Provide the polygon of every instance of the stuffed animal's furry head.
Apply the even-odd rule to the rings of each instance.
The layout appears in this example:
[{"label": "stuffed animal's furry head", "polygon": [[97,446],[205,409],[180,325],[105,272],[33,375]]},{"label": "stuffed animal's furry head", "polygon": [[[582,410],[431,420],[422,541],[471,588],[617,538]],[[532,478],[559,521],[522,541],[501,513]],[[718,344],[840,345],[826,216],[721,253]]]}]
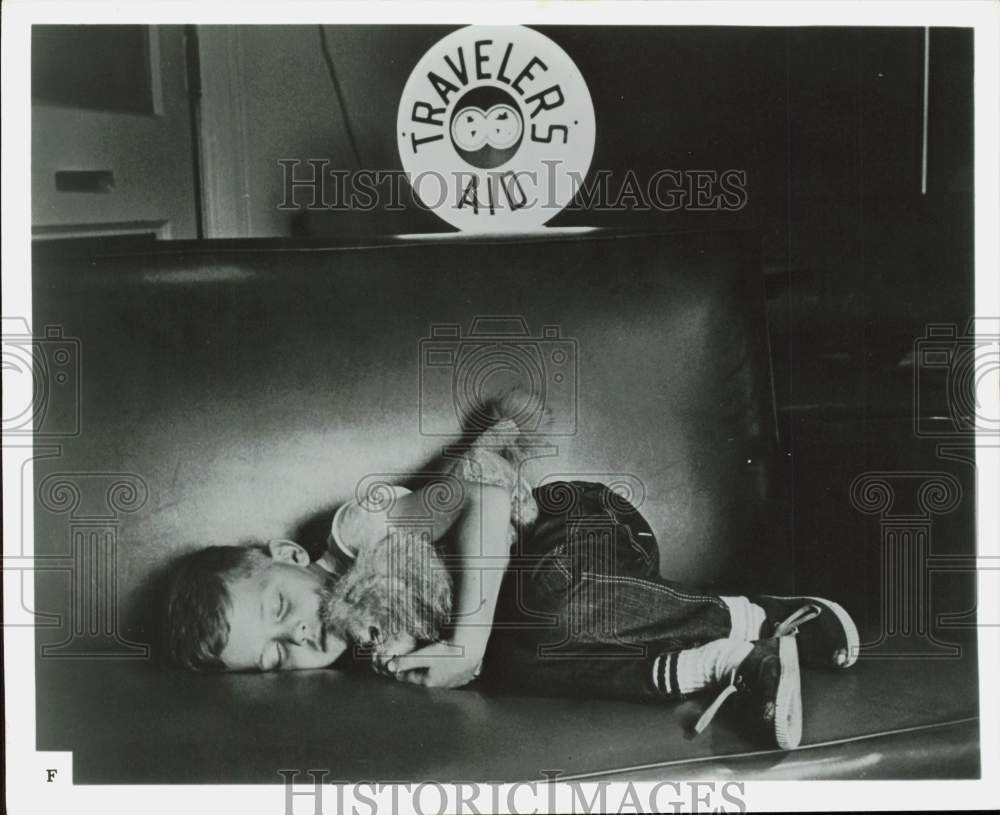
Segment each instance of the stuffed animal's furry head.
[{"label": "stuffed animal's furry head", "polygon": [[448,623],[452,606],[452,586],[447,570],[423,532],[416,530],[408,534],[404,531],[387,536],[376,544],[362,548],[354,565],[335,585],[325,611],[326,623],[347,641],[368,649],[378,668],[384,658],[411,651],[419,645],[440,639],[443,627]]}]

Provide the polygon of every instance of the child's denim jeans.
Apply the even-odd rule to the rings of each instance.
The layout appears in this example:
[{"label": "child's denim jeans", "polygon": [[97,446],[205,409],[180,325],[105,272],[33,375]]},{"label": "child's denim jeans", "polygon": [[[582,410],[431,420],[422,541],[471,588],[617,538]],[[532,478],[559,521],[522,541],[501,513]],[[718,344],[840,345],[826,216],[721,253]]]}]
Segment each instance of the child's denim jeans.
[{"label": "child's denim jeans", "polygon": [[631,504],[602,484],[578,481],[549,483],[534,490],[540,514],[531,531],[515,545],[501,591],[480,685],[536,693],[597,695],[631,699],[663,699],[652,679],[653,660],[661,653],[676,651],[729,635],[730,619],[728,608],[719,597],[673,583],[659,577],[659,547],[647,522]]}]

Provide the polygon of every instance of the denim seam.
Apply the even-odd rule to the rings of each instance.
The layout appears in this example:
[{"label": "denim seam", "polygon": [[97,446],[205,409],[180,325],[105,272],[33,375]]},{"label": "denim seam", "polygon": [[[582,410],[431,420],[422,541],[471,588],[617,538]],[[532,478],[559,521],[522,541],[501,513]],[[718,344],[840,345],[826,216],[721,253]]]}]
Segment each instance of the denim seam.
[{"label": "denim seam", "polygon": [[618,518],[618,514],[604,501],[599,501],[603,510],[608,516],[611,521],[617,526],[625,528],[628,532],[630,546],[639,553],[647,565],[650,565],[651,559],[645,549],[639,545],[634,536],[630,525],[625,523]]},{"label": "denim seam", "polygon": [[[652,558],[645,548],[639,544],[630,525],[620,520],[612,508],[608,507],[604,502],[600,502],[602,510],[612,525],[613,529],[623,528],[627,531],[628,537],[628,541],[630,548],[640,556],[647,567],[652,566]],[[561,552],[565,551],[566,541],[559,547]]]},{"label": "denim seam", "polygon": [[725,603],[719,598],[707,595],[693,595],[684,593],[663,585],[647,580],[622,576],[616,576],[602,575],[586,571],[581,573],[581,578],[593,580],[597,582],[607,582],[633,584],[651,588],[685,602],[700,603],[709,602],[723,609],[729,610]]}]

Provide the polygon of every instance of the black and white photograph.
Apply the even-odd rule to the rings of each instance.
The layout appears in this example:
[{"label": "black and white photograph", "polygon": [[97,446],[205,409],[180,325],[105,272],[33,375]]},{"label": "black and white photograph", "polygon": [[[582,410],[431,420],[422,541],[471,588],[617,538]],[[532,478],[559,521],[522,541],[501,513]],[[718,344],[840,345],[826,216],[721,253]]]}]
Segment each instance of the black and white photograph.
[{"label": "black and white photograph", "polygon": [[946,809],[999,807],[996,680],[1000,654],[1000,311],[997,225],[1000,221],[1000,5],[976,1],[947,3],[168,3],[5,3],[3,10],[3,402],[5,797],[12,813],[73,810],[306,813],[472,813]]}]

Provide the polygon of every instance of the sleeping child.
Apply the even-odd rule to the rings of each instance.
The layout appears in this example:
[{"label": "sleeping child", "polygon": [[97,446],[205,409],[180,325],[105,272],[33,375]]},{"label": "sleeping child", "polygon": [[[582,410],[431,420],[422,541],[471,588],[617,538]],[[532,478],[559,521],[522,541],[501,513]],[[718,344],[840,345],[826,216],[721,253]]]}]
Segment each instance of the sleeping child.
[{"label": "sleeping child", "polygon": [[456,688],[469,685],[490,690],[615,698],[665,703],[708,691],[715,694],[694,729],[703,731],[724,703],[760,743],[788,750],[798,745],[803,731],[799,663],[838,670],[849,668],[857,659],[860,637],[847,611],[835,602],[817,597],[721,596],[661,578],[656,534],[632,504],[602,483],[560,480],[532,487],[525,478],[526,443],[503,399],[492,404],[484,430],[440,473],[416,490],[382,484],[336,510],[326,550],[316,562],[297,542],[286,540],[243,546],[213,546],[182,556],[173,566],[165,598],[166,650],[171,663],[193,670],[270,671],[339,666],[362,658],[386,678],[431,687]]}]

